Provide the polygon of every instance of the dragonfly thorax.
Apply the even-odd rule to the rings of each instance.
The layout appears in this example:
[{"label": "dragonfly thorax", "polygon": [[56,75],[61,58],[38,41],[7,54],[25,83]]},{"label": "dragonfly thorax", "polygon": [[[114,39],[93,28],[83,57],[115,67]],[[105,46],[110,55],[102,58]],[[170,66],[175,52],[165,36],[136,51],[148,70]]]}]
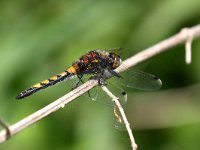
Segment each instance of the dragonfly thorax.
[{"label": "dragonfly thorax", "polygon": [[121,64],[121,60],[120,56],[114,53],[110,53],[106,51],[102,50],[93,50],[95,51],[91,51],[81,57],[77,63],[79,67],[78,66],[77,74],[91,74],[96,73],[94,74],[100,73],[104,70],[106,69],[110,69],[112,70],[116,68]]}]

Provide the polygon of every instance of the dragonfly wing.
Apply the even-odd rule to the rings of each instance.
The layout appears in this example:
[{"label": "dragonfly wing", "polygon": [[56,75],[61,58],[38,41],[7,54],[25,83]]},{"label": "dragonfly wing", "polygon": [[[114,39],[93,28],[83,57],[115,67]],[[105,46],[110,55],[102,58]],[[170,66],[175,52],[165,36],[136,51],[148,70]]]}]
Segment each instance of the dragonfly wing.
[{"label": "dragonfly wing", "polygon": [[122,82],[125,86],[141,90],[146,91],[153,91],[158,90],[160,89],[162,85],[162,81],[156,76],[149,73],[143,72],[144,71],[135,70],[130,72],[129,72],[124,76],[122,76],[122,80],[124,80],[124,82]]},{"label": "dragonfly wing", "polygon": [[[112,99],[110,99],[110,97],[102,90],[100,86],[96,86],[87,93],[84,94],[91,100],[96,102],[107,106],[112,107],[114,106]],[[115,95],[119,98],[120,103],[123,104],[127,102],[127,95],[125,91],[124,93],[124,90],[119,87],[117,87],[113,84],[109,83],[108,85],[107,83],[109,82],[105,82],[106,86],[108,86],[109,90]]]}]

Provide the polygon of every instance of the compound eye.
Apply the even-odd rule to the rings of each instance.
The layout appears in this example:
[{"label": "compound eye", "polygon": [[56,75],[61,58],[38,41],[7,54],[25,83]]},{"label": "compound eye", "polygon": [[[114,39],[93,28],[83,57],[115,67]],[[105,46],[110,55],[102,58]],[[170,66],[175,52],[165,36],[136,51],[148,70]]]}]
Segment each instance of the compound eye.
[{"label": "compound eye", "polygon": [[114,61],[114,57],[113,53],[110,53],[109,56],[109,62],[110,62]]}]

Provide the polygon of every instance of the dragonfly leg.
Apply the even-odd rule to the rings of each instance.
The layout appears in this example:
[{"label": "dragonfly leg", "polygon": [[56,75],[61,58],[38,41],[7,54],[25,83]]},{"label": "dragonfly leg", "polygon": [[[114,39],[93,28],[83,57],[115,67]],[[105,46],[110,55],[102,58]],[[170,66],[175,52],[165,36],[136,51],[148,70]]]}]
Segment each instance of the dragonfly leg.
[{"label": "dragonfly leg", "polygon": [[79,82],[84,83],[84,81],[82,79],[83,75],[77,75],[77,76],[79,80],[78,84],[79,83],[81,83]]},{"label": "dragonfly leg", "polygon": [[76,83],[74,87],[73,86],[71,90],[75,89],[76,88],[77,88],[81,81],[81,83],[84,83],[82,79],[83,75],[77,75],[78,79],[79,79],[77,83]]},{"label": "dragonfly leg", "polygon": [[[85,82],[82,80],[83,75],[77,75],[77,76],[79,80],[77,86],[76,84],[76,88],[78,86],[80,82],[83,83]],[[90,93],[90,89],[89,91],[87,91],[89,98],[93,99],[92,98],[92,97]]]},{"label": "dragonfly leg", "polygon": [[105,85],[107,84],[103,81],[106,79],[102,78],[99,78],[98,80],[98,84],[101,85]]},{"label": "dragonfly leg", "polygon": [[116,72],[114,70],[110,69],[109,72],[114,76],[121,78],[123,76],[121,76]]}]

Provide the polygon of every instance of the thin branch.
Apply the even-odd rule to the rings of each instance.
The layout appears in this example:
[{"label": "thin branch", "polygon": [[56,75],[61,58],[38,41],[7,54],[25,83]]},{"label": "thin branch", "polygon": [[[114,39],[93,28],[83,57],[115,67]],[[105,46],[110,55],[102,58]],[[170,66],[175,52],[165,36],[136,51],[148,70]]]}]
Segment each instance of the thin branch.
[{"label": "thin branch", "polygon": [[8,139],[12,136],[11,135],[9,128],[9,124],[7,123],[1,118],[0,120],[0,124],[4,129],[5,127],[6,135],[6,139]]},{"label": "thin branch", "polygon": [[191,46],[192,48],[193,34],[191,34],[191,32],[187,29],[189,28],[185,28],[183,29],[182,30],[183,34],[186,34],[188,36],[185,44],[185,55],[186,53],[185,58],[186,64],[190,64],[191,62],[191,55],[192,51],[191,53],[192,49]]},{"label": "thin branch", "polygon": [[132,133],[132,131],[130,127],[130,125],[128,121],[124,111],[119,101],[119,98],[114,95],[108,90],[106,86],[101,86],[102,90],[106,92],[109,97],[111,97],[111,98],[114,102],[119,110],[119,111],[121,115],[127,130],[129,137],[131,142],[132,150],[136,150],[137,149],[137,145],[135,141],[134,137]]},{"label": "thin branch", "polygon": [[187,32],[183,32],[182,30],[178,33],[171,37],[158,43],[155,45],[144,50],[129,58],[124,61],[123,61],[122,65],[119,66],[115,71],[118,73],[122,72],[152,57],[159,54],[159,53],[164,52],[175,46],[179,45],[180,44],[186,43],[191,36],[194,37],[191,39],[195,39],[199,37],[200,37],[200,24],[190,28],[187,28]]},{"label": "thin branch", "polygon": [[[10,137],[18,133],[27,127],[40,120],[50,114],[63,107],[70,102],[76,98],[80,96],[92,88],[98,85],[98,82],[95,80],[90,80],[62,97],[56,100],[50,104],[30,115],[16,123],[8,127],[10,133]],[[165,51],[170,48],[180,44],[185,43],[188,39],[188,33],[190,33],[194,39],[200,36],[200,25],[198,25],[191,28],[188,28],[188,32],[181,32],[145,50],[140,52],[137,54],[125,60],[115,71],[118,73],[122,72],[128,69],[129,68],[134,66],[160,53]],[[0,132],[0,143],[1,143],[7,140],[7,134],[6,129],[5,129]]]}]

